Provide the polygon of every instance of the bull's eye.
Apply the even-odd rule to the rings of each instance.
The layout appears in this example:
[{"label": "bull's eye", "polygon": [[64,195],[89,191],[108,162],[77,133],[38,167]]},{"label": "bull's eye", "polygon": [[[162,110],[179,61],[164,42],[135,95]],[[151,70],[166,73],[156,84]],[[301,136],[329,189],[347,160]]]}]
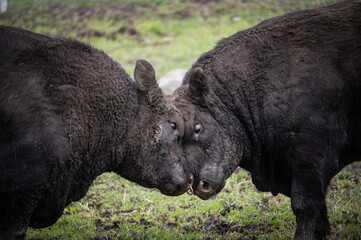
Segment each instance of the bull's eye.
[{"label": "bull's eye", "polygon": [[177,126],[175,122],[174,124],[173,121],[170,125],[173,130],[176,130]]},{"label": "bull's eye", "polygon": [[198,123],[197,125],[196,123],[194,130],[196,134],[199,134],[200,133],[202,129],[202,125]]}]

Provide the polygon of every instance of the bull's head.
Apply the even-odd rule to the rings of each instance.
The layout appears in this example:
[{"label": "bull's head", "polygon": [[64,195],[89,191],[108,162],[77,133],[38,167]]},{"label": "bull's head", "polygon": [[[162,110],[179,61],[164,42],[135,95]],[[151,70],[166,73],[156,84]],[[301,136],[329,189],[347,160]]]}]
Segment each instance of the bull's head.
[{"label": "bull's head", "polygon": [[193,181],[193,176],[189,173],[183,152],[182,141],[184,133],[184,122],[181,113],[169,100],[159,87],[155,78],[155,72],[151,64],[143,60],[138,60],[135,67],[134,76],[138,86],[138,102],[139,106],[135,123],[131,123],[132,129],[130,128],[131,136],[128,142],[130,151],[127,153],[134,155],[125,157],[128,159],[137,159],[134,161],[125,160],[120,169],[122,176],[143,186],[148,187],[157,187],[163,194],[170,195],[180,195],[189,189]]},{"label": "bull's head", "polygon": [[193,189],[196,195],[203,199],[207,199],[221,191],[225,184],[225,180],[230,176],[238,164],[242,153],[242,148],[237,144],[237,140],[231,132],[238,127],[232,125],[232,116],[228,116],[222,107],[222,103],[211,90],[206,76],[201,68],[196,68],[186,76],[186,81],[188,81],[188,85],[184,85],[174,92],[172,100],[174,104],[182,113],[184,118],[185,124],[184,140],[183,145],[187,160],[194,177]]}]

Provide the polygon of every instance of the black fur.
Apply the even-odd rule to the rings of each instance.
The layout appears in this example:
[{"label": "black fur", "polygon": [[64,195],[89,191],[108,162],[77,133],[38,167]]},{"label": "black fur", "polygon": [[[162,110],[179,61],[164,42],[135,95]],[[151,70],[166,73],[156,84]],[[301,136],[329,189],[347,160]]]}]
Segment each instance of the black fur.
[{"label": "black fur", "polygon": [[[101,51],[95,49],[88,45],[71,39],[55,38],[12,27],[0,26],[0,225],[0,239],[24,238],[27,226],[38,228],[48,226],[56,222],[68,204],[83,197],[94,179],[104,172],[113,171],[130,180],[147,187],[157,187],[165,194],[176,195],[186,192],[188,185],[188,179],[181,144],[184,123],[181,114],[169,101],[159,88],[153,75],[143,74],[154,70],[150,64],[143,60],[138,61],[135,71],[136,83],[132,80],[120,65]],[[170,123],[174,123],[179,127],[173,130]]]},{"label": "black fur", "polygon": [[[291,197],[291,204],[297,220],[295,239],[323,239],[329,230],[325,200],[326,190],[331,178],[345,166],[355,161],[360,161],[361,151],[361,1],[352,0],[338,3],[324,8],[295,12],[267,20],[254,27],[237,33],[219,42],[216,47],[199,58],[185,76],[184,83],[173,95],[174,104],[183,112],[186,127],[184,149],[195,179],[193,187],[197,195],[205,200],[220,191],[226,178],[230,176],[234,169],[238,166],[250,171],[254,185],[261,191],[271,191],[274,195],[281,193]],[[202,124],[202,130],[197,134],[194,127],[198,124]]]}]

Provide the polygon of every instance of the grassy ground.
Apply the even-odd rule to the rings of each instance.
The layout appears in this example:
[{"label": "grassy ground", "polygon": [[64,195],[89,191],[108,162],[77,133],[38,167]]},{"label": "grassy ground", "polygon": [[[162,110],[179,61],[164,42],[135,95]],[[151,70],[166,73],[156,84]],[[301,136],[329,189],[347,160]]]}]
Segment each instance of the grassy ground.
[{"label": "grassy ground", "polygon": [[[278,0],[235,1],[177,0],[172,1],[158,0],[117,0],[90,1],[10,0],[7,13],[0,14],[0,24],[16,26],[47,34],[69,36],[87,42],[104,51],[121,63],[131,76],[136,59],[143,58],[149,60],[155,67],[158,77],[175,68],[189,68],[200,54],[213,48],[217,41],[238,31],[256,24],[262,20],[291,11],[310,8],[336,2],[332,0],[298,1]],[[244,170],[239,170],[228,179],[227,184],[222,192],[210,200],[203,201],[193,196],[168,197],[160,194],[157,190],[142,188],[111,173],[104,174],[96,180],[84,199],[70,205],[55,225],[41,230],[28,229],[27,239],[291,239],[294,233],[295,218],[291,211],[289,199],[280,195],[274,198],[271,194],[257,192],[248,175]],[[334,178],[330,186],[327,201],[332,229],[332,234],[328,239],[361,239],[361,164],[359,163],[347,168]]]},{"label": "grassy ground", "polygon": [[[104,174],[97,179],[91,189],[81,201],[73,203],[65,210],[65,214],[52,227],[39,230],[28,230],[28,239],[184,239],[291,239],[294,233],[295,225],[295,218],[291,210],[289,198],[279,195],[275,198],[269,193],[263,193],[256,191],[247,172],[239,170],[227,180],[226,186],[222,192],[210,200],[204,201],[194,196],[184,195],[177,197],[164,196],[155,190],[142,188],[114,174],[108,173]],[[332,229],[332,234],[328,239],[352,239],[356,240],[361,238],[361,164],[359,163],[351,166],[341,172],[332,182],[330,186],[327,201]]]}]

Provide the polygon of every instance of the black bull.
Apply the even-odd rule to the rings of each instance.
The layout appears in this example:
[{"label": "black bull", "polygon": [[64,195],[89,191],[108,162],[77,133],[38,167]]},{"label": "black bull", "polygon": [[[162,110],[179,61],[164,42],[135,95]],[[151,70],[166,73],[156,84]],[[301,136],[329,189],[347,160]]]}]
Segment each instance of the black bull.
[{"label": "black bull", "polygon": [[221,190],[225,181],[238,166],[250,171],[254,185],[261,191],[271,191],[274,195],[281,193],[291,198],[292,209],[296,216],[297,224],[295,239],[323,239],[329,231],[329,224],[325,199],[326,191],[330,181],[343,167],[355,161],[360,161],[361,151],[361,1],[345,1],[327,7],[311,10],[295,12],[267,20],[251,28],[237,33],[220,41],[214,49],[202,55],[193,65],[186,75],[183,84],[173,95],[174,104],[182,111],[185,122],[184,150],[194,176],[193,188],[196,194],[203,199],[207,199]]},{"label": "black bull", "polygon": [[152,66],[145,61],[138,61],[134,73],[136,82],[132,80],[121,66],[103,52],[83,43],[71,39],[50,37],[17,28],[0,26],[0,240],[23,239],[28,226],[38,228],[48,226],[56,222],[67,205],[82,198],[95,178],[104,172],[113,171],[125,178],[146,187],[153,187],[168,195],[178,195],[184,193],[192,179],[187,173],[181,140],[184,132],[182,115],[162,92],[157,84]]}]

